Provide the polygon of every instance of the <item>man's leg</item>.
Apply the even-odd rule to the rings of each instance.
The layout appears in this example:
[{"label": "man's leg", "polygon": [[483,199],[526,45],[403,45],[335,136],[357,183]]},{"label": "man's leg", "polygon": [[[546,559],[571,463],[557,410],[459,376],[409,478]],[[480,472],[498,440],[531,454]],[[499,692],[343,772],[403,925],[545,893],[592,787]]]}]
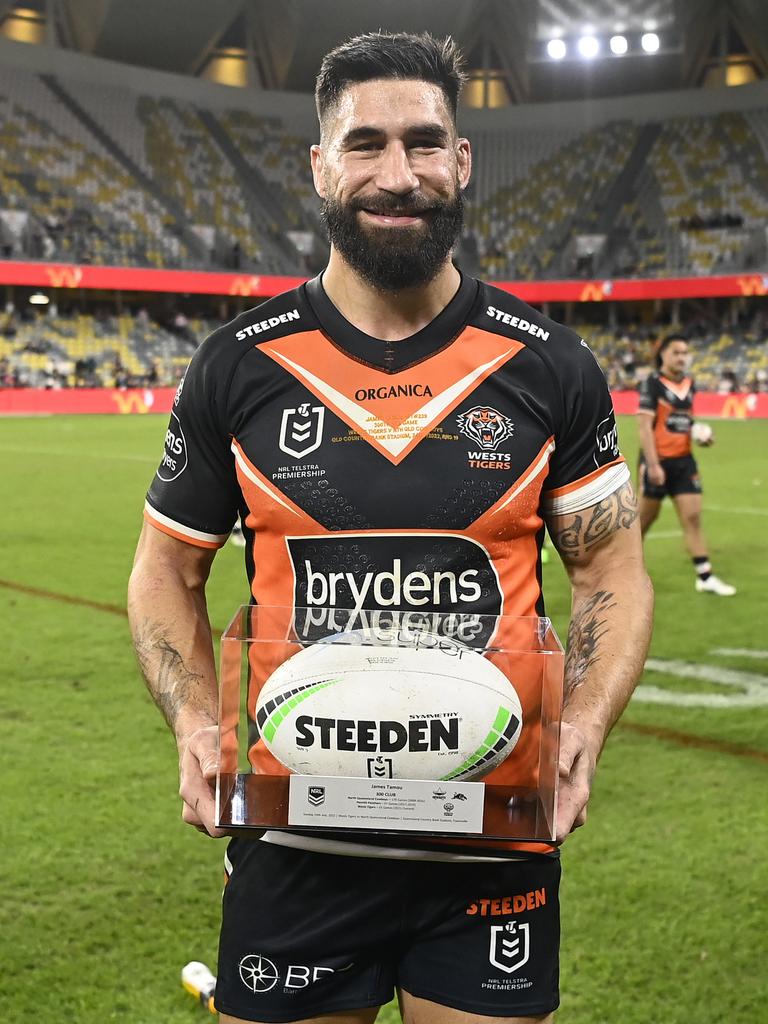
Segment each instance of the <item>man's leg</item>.
[{"label": "man's leg", "polygon": [[713,593],[719,596],[731,596],[737,592],[734,587],[726,583],[714,574],[708,557],[707,546],[701,523],[702,497],[700,493],[685,493],[672,496],[684,535],[684,542],[693,562],[696,575],[696,589],[701,592]]},{"label": "man's leg", "polygon": [[548,1014],[541,1016],[509,1017],[501,1017],[473,1014],[443,1005],[415,996],[400,988],[398,996],[403,1024],[552,1024],[555,1014]]},{"label": "man's leg", "polygon": [[[322,1015],[317,1017],[301,1019],[290,1024],[373,1024],[380,1008],[370,1008],[362,1010],[341,1011]],[[220,1024],[254,1024],[254,1022],[224,1014],[220,1014],[219,1019]],[[255,1024],[263,1024],[263,1022],[255,1022]]]},{"label": "man's leg", "polygon": [[639,514],[641,530],[643,537],[658,517],[662,500],[641,496],[639,504]]}]

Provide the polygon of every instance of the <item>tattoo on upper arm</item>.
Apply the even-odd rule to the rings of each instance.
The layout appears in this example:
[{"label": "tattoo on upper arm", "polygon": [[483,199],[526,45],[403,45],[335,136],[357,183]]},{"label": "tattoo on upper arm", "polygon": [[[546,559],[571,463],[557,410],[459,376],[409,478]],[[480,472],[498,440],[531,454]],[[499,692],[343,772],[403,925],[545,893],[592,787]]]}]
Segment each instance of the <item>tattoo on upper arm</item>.
[{"label": "tattoo on upper arm", "polygon": [[552,530],[552,540],[566,563],[573,564],[612,534],[621,529],[629,529],[638,517],[637,502],[630,481],[585,512],[559,518],[558,526]]},{"label": "tattoo on upper arm", "polygon": [[613,591],[598,591],[579,607],[572,617],[568,630],[565,666],[565,676],[566,696],[581,684],[586,674],[599,658],[600,641],[606,630],[607,612],[615,606]]},{"label": "tattoo on upper arm", "polygon": [[135,632],[134,643],[139,663],[150,693],[163,714],[169,726],[173,729],[181,709],[187,704],[203,677],[189,669],[180,653],[154,624],[146,620]]}]

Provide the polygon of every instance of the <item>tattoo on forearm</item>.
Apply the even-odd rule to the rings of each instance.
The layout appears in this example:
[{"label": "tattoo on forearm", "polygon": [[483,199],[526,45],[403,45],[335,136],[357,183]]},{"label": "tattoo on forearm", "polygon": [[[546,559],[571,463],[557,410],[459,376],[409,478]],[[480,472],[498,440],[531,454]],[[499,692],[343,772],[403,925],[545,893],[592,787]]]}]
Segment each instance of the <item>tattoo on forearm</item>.
[{"label": "tattoo on forearm", "polygon": [[607,614],[615,605],[613,592],[605,591],[598,591],[579,607],[572,617],[568,631],[565,665],[565,676],[566,698],[582,683],[588,671],[599,659],[600,641],[607,629]]},{"label": "tattoo on forearm", "polygon": [[190,700],[203,677],[189,669],[180,653],[153,623],[146,621],[135,631],[134,642],[140,666],[148,688],[170,727],[174,728],[180,711]]},{"label": "tattoo on forearm", "polygon": [[552,540],[566,563],[575,564],[586,554],[608,537],[620,529],[628,529],[636,521],[638,513],[637,503],[631,483],[627,483],[587,512],[588,514],[575,514],[568,518],[562,517],[559,527],[552,532]]}]

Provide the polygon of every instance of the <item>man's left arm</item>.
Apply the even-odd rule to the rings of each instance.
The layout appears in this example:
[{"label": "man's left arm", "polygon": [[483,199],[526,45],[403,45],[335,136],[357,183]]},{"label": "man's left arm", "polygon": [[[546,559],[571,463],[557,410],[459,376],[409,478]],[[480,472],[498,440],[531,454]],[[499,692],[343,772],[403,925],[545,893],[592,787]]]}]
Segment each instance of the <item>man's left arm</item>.
[{"label": "man's left arm", "polygon": [[562,842],[573,829],[583,824],[595,769],[608,733],[626,706],[644,666],[652,629],[653,591],[644,565],[636,499],[629,481],[595,505],[571,514],[549,516],[548,529],[568,572],[572,588],[572,605],[566,652],[564,703],[559,766],[560,782],[557,811],[557,841]]}]

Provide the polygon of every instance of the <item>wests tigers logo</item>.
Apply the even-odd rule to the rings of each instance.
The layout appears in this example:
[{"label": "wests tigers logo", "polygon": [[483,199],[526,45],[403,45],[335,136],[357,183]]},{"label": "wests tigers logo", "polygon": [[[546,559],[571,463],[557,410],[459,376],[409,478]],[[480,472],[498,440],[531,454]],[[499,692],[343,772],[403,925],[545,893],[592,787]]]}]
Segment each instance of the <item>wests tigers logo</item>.
[{"label": "wests tigers logo", "polygon": [[491,407],[487,406],[476,406],[457,415],[457,421],[459,430],[478,444],[483,451],[495,451],[500,443],[512,435],[514,431],[514,425],[510,419]]}]

